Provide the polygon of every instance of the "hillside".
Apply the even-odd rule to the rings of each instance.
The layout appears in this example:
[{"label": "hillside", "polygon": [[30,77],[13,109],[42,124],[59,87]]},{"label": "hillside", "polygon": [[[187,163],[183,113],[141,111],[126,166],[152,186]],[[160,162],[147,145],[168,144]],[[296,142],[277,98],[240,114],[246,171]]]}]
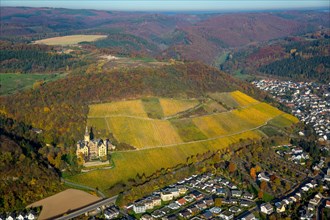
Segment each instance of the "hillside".
[{"label": "hillside", "polygon": [[[195,99],[170,99],[158,98],[138,99],[127,101],[118,101],[109,103],[95,104],[89,106],[87,125],[93,128],[93,133],[98,137],[107,137],[111,133],[119,142],[128,144],[136,149],[124,150],[118,149],[110,155],[115,166],[111,169],[92,171],[88,173],[67,177],[70,181],[82,183],[92,187],[97,187],[107,193],[112,194],[111,190],[115,185],[137,182],[140,176],[149,177],[159,172],[186,164],[194,157],[208,152],[225,151],[231,144],[241,142],[246,139],[255,140],[280,135],[289,131],[291,126],[298,122],[297,118],[283,112],[265,103],[260,102],[238,91],[227,93],[209,93],[210,99],[200,102]],[[214,102],[223,108],[214,108]],[[206,109],[213,109],[208,113]],[[169,113],[167,109],[173,110]]]},{"label": "hillside", "polygon": [[317,30],[321,27],[329,27],[329,20],[327,12],[315,11],[291,11],[227,14],[216,13],[212,14],[178,14],[170,15],[164,14],[116,12],[93,10],[76,10],[68,9],[1,7],[1,39],[14,41],[29,42],[46,38],[76,34],[99,34],[110,35],[107,39],[87,44],[100,48],[106,48],[113,53],[129,55],[134,54],[142,54],[150,56],[156,56],[160,59],[174,58],[184,60],[198,60],[210,64],[222,53],[224,48],[243,46],[251,43],[262,42],[270,40]]},{"label": "hillside", "polygon": [[60,183],[58,174],[53,169],[49,169],[46,162],[40,159],[37,152],[35,152],[35,147],[25,140],[16,140],[9,136],[4,134],[4,130],[1,128],[0,145],[0,173],[1,177],[0,190],[0,212],[10,211],[24,209],[29,204],[42,198],[53,194],[59,191],[62,187]]},{"label": "hillside", "polygon": [[246,47],[238,50],[234,50],[226,54],[226,58],[220,66],[221,69],[231,73],[239,72],[252,75],[266,75],[276,77],[280,77],[289,78],[297,80],[315,80],[320,82],[327,83],[330,81],[330,68],[329,64],[330,54],[329,48],[330,40],[329,38],[330,34],[329,28],[324,30],[294,37],[287,37],[283,39],[268,42]]},{"label": "hillside", "polygon": [[252,85],[237,80],[224,73],[200,63],[179,64],[167,65],[158,67],[140,67],[128,69],[116,70],[109,70],[103,73],[71,75],[53,82],[49,82],[41,86],[13,96],[1,97],[1,112],[5,114],[9,117],[17,119],[38,128],[45,130],[45,139],[47,143],[72,143],[71,139],[78,140],[83,133],[86,117],[88,110],[88,104],[125,99],[129,99],[152,96],[189,98],[190,97],[200,97],[210,92],[223,92],[236,90],[240,90],[249,93],[253,93],[260,97],[264,96],[259,91],[254,89]]}]

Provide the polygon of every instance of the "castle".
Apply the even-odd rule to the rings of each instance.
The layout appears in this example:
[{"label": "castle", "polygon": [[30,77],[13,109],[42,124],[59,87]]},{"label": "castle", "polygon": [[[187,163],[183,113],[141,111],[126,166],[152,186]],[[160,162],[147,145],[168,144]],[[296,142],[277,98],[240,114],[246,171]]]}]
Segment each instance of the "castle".
[{"label": "castle", "polygon": [[86,125],[86,132],[85,130],[84,140],[81,140],[77,142],[77,147],[76,154],[79,158],[83,153],[84,157],[90,159],[88,160],[103,158],[101,157],[106,157],[108,153],[108,149],[114,149],[115,147],[111,144],[109,140],[95,139],[94,141],[93,137],[91,140],[92,132],[88,132],[88,128]]}]

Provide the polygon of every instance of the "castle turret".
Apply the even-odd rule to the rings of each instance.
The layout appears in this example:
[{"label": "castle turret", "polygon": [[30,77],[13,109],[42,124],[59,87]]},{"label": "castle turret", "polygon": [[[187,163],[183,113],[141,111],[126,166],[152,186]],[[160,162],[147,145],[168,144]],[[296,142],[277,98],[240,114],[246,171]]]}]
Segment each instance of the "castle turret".
[{"label": "castle turret", "polygon": [[85,142],[89,142],[90,140],[90,134],[88,130],[88,128],[86,125],[86,132],[85,130],[84,140]]}]

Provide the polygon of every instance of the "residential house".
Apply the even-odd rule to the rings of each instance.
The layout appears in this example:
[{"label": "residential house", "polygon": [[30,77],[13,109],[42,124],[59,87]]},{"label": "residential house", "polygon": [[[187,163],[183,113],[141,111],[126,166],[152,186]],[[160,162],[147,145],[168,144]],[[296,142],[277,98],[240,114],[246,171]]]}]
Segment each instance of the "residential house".
[{"label": "residential house", "polygon": [[274,210],[273,211],[273,206],[269,203],[264,203],[262,204],[261,204],[260,208],[261,212],[262,212],[268,215],[272,214]]},{"label": "residential house", "polygon": [[184,199],[189,203],[195,200],[194,199],[192,196],[191,196],[185,196]]},{"label": "residential house", "polygon": [[230,182],[227,184],[227,188],[228,187],[231,189],[237,189],[237,186]]},{"label": "residential house", "polygon": [[154,219],[151,215],[147,214],[145,214],[139,219],[144,220],[154,220]]},{"label": "residential house", "polygon": [[195,206],[191,206],[186,209],[193,215],[195,215],[201,211]]},{"label": "residential house", "polygon": [[185,194],[188,190],[184,185],[180,185],[178,186],[177,187],[178,191],[179,189],[179,194],[181,195]]},{"label": "residential house", "polygon": [[262,172],[258,174],[258,180],[260,181],[264,181],[269,182],[270,180],[269,176],[265,174],[267,173],[264,172]]},{"label": "residential house", "polygon": [[133,206],[133,210],[136,214],[145,213],[146,211],[146,207],[144,203],[145,202],[137,202],[139,203],[134,203]]},{"label": "residential house", "polygon": [[156,210],[150,215],[153,217],[157,219],[163,217],[165,214],[166,213],[160,210]]},{"label": "residential house", "polygon": [[177,199],[176,203],[181,206],[185,205],[187,202],[184,198],[182,198],[178,200]]},{"label": "residential house", "polygon": [[9,213],[6,218],[6,220],[15,220],[16,218],[16,214],[14,213]]},{"label": "residential house", "polygon": [[208,199],[204,199],[203,202],[209,207],[213,206],[214,204],[214,202],[212,198],[206,198]]},{"label": "residential house", "polygon": [[328,174],[329,172],[329,167],[327,173],[324,177],[324,180],[330,182],[330,175]]},{"label": "residential house", "polygon": [[212,219],[213,217],[213,213],[208,210],[204,212],[203,212],[201,216],[203,219]]},{"label": "residential house", "polygon": [[286,211],[286,207],[285,203],[281,202],[277,202],[275,205],[276,207],[276,211],[277,213],[281,213]]},{"label": "residential house", "polygon": [[28,211],[27,215],[27,219],[30,220],[38,219],[37,218],[37,213],[35,211],[31,210],[29,211]]},{"label": "residential house", "polygon": [[199,202],[194,205],[200,210],[203,210],[207,208],[207,205],[203,202]]},{"label": "residential house", "polygon": [[241,209],[239,207],[233,206],[229,208],[229,211],[233,213],[237,213],[241,211]]},{"label": "residential house", "polygon": [[197,200],[200,200],[204,198],[204,195],[198,191],[197,190],[193,190],[195,191],[191,192],[190,196],[191,196]]},{"label": "residential house", "polygon": [[241,220],[256,220],[256,219],[253,213],[251,213],[241,218]]},{"label": "residential house", "polygon": [[173,203],[170,203],[167,207],[173,210],[176,210],[180,208],[180,205],[175,202],[171,202]]},{"label": "residential house", "polygon": [[105,209],[104,211],[104,215],[105,219],[112,219],[117,218],[119,214],[119,210],[114,206],[112,206],[110,207]]},{"label": "residential house", "polygon": [[190,220],[202,220],[202,219],[196,216],[197,217],[194,217]]},{"label": "residential house", "polygon": [[248,192],[244,192],[243,194],[243,198],[252,200],[253,198],[254,200],[254,195]]},{"label": "residential house", "polygon": [[212,215],[218,216],[222,210],[221,208],[217,207],[212,207],[212,208],[208,210],[212,213],[214,214]]},{"label": "residential house", "polygon": [[229,220],[234,219],[234,214],[229,211],[225,211],[221,213],[220,216],[221,218],[225,220]]},{"label": "residential house", "polygon": [[323,196],[319,193],[315,195],[314,198],[309,201],[309,203],[312,203],[310,204],[317,206],[320,202],[322,197]]},{"label": "residential house", "polygon": [[180,196],[180,192],[179,192],[178,188],[174,187],[175,188],[170,188],[169,190],[172,194],[174,198],[176,198]]},{"label": "residential house", "polygon": [[149,210],[154,208],[154,204],[152,199],[150,198],[148,198],[144,200],[144,202],[146,210]]},{"label": "residential house", "polygon": [[161,200],[165,201],[169,201],[173,200],[173,194],[170,192],[161,192]]},{"label": "residential house", "polygon": [[161,197],[159,196],[154,196],[151,198],[153,202],[153,206],[155,207],[156,206],[160,206],[161,204]]},{"label": "residential house", "polygon": [[308,210],[313,211],[315,210],[315,206],[310,203],[309,203],[307,207]]},{"label": "residential house", "polygon": [[17,214],[16,220],[24,220],[25,218],[25,213],[23,212],[21,212]]},{"label": "residential house", "polygon": [[232,196],[238,198],[240,198],[241,197],[243,192],[239,190],[232,190],[231,193]]},{"label": "residential house", "polygon": [[180,216],[185,219],[188,219],[193,216],[192,215],[188,210],[184,210],[180,212],[179,215]]},{"label": "residential house", "polygon": [[254,204],[253,202],[244,200],[241,200],[240,202],[240,206],[243,207],[248,207]]},{"label": "residential house", "polygon": [[326,208],[330,208],[330,200],[326,200],[326,205],[325,206]]},{"label": "residential house", "polygon": [[216,189],[216,194],[220,196],[226,196],[227,194],[226,189],[224,188],[220,188]]}]

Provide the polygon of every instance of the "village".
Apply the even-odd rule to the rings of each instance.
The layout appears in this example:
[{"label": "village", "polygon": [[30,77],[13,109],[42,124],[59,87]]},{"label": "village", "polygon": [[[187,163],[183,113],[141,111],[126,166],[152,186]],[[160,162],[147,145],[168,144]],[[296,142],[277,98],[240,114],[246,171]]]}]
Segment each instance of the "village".
[{"label": "village", "polygon": [[[300,82],[286,81],[267,79],[257,80],[252,82],[255,86],[272,94],[274,98],[285,105],[291,109],[291,113],[297,117],[303,122],[307,125],[311,125],[318,136],[320,141],[326,141],[330,139],[330,84],[319,84],[312,82]],[[299,135],[304,135],[303,131]]]},{"label": "village", "polygon": [[[263,201],[257,198],[255,194],[238,188],[235,184],[222,176],[206,173],[191,176],[169,186],[157,191],[126,206],[120,216],[125,219],[141,219],[146,220],[161,219],[165,220],[184,219],[192,219],[196,220],[203,219],[221,219],[225,220],[236,219],[246,220],[261,219],[273,219],[275,217],[283,217],[287,215],[291,215],[296,216],[300,219],[318,219],[321,208],[330,209],[329,185],[330,181],[330,169],[328,168],[325,174],[319,174],[304,181],[287,194],[268,202]],[[258,181],[270,181],[269,177],[266,173],[262,172],[258,174]],[[105,219],[114,219],[109,217],[105,215]]]}]

